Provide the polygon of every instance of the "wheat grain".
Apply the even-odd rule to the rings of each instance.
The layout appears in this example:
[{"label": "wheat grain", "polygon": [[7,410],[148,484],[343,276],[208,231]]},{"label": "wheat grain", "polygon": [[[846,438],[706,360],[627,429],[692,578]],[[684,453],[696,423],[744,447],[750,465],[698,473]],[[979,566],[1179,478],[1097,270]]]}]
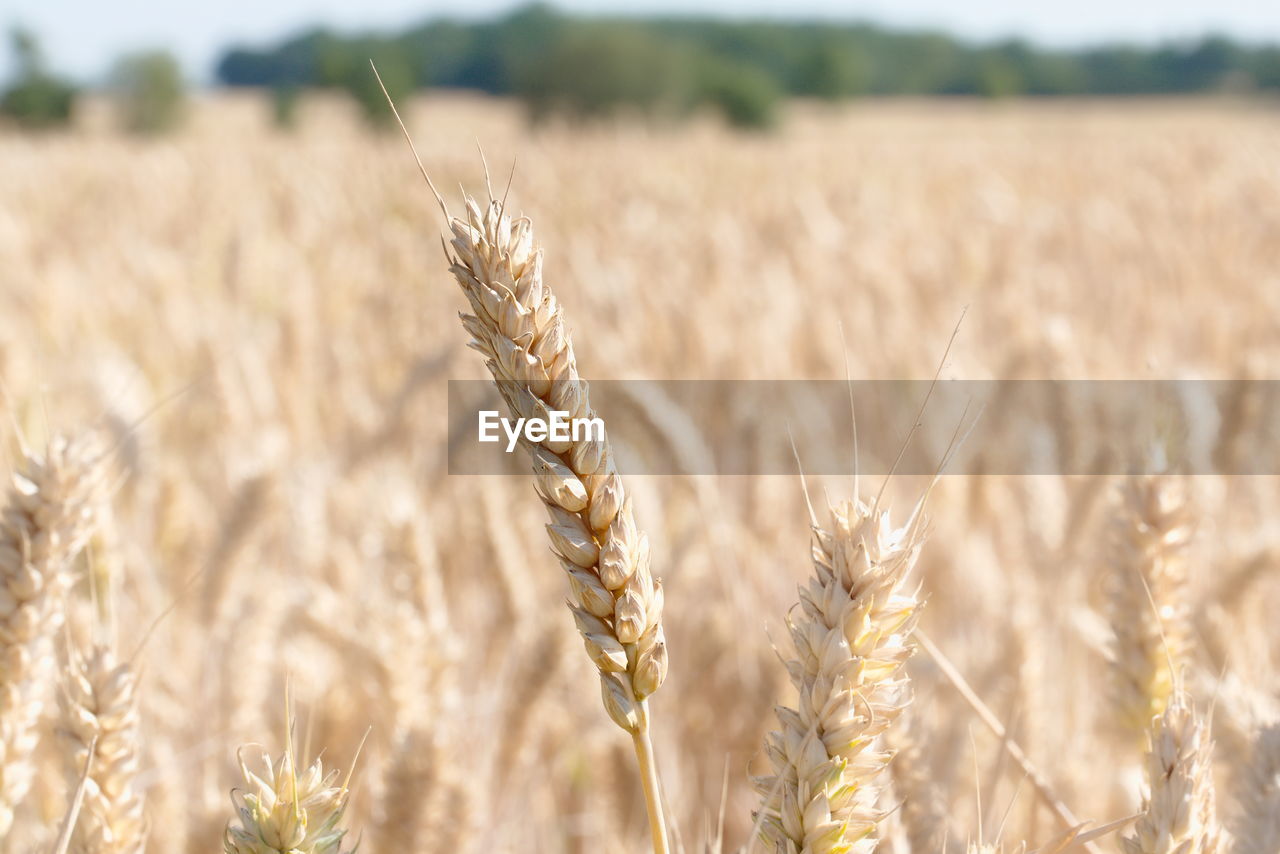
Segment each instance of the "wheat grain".
[{"label": "wheat grain", "polygon": [[796,709],[777,707],[779,729],[769,734],[765,745],[774,773],[755,782],[763,797],[759,818],[763,839],[778,854],[872,851],[883,812],[877,807],[878,777],[892,756],[880,737],[909,702],[908,683],[901,669],[915,647],[908,639],[917,617],[918,600],[906,580],[920,549],[918,517],[905,528],[893,529],[887,513],[878,513],[859,501],[832,508],[829,530],[814,526],[813,577],[800,591],[800,613],[787,621],[795,653],[785,664],[799,696]]},{"label": "wheat grain", "polygon": [[31,757],[37,741],[36,724],[44,708],[48,687],[53,684],[53,639],[64,618],[61,599],[69,580],[65,569],[91,532],[91,518],[102,480],[102,456],[95,441],[89,437],[75,442],[54,438],[42,460],[28,454],[26,472],[16,475],[0,525],[0,836],[7,834],[15,811],[29,789],[33,773]]},{"label": "wheat grain", "polygon": [[139,722],[135,675],[129,664],[120,662],[108,648],[98,645],[85,656],[73,651],[63,677],[63,725],[70,747],[68,769],[73,778],[80,776],[92,744],[93,758],[79,818],[72,838],[71,851],[87,854],[136,854],[142,850],[145,839],[143,796],[136,780],[139,768]]},{"label": "wheat grain", "polygon": [[1186,694],[1176,690],[1171,696],[1164,712],[1152,721],[1146,764],[1147,795],[1133,835],[1121,838],[1124,854],[1214,854],[1227,848],[1217,820],[1211,762],[1211,744],[1207,727],[1196,715]]}]

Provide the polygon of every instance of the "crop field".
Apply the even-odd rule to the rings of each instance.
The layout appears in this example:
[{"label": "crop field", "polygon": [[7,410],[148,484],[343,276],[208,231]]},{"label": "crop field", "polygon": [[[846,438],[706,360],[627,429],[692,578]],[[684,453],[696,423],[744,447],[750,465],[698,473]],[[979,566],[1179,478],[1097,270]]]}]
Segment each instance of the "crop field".
[{"label": "crop field", "polygon": [[[795,102],[775,133],[737,133],[716,122],[528,125],[512,102],[441,94],[405,105],[416,151],[458,223],[450,228],[400,134],[368,132],[340,102],[306,100],[293,132],[272,128],[265,98],[217,96],[196,104],[182,131],[149,141],[121,136],[91,111],[70,133],[0,135],[0,470],[11,472],[0,535],[0,850],[58,851],[99,852],[395,852],[635,852],[649,850],[655,811],[675,851],[859,852],[1080,851],[1134,854],[1276,854],[1280,849],[1280,482],[1268,475],[970,474],[885,473],[739,474],[614,473],[607,445],[530,445],[537,477],[457,473],[447,380],[503,379],[542,400],[574,399],[594,380],[924,380],[1035,380],[1268,380],[1280,373],[1280,109],[1248,100]],[[691,447],[673,403],[639,395],[596,413],[658,472],[685,467]],[[818,425],[795,417],[798,466],[823,451],[854,454],[848,407]],[[694,444],[714,454],[765,414],[741,406]],[[1101,429],[1074,410],[1064,434]],[[488,206],[483,152],[498,203]],[[994,425],[977,418],[967,442]]]}]

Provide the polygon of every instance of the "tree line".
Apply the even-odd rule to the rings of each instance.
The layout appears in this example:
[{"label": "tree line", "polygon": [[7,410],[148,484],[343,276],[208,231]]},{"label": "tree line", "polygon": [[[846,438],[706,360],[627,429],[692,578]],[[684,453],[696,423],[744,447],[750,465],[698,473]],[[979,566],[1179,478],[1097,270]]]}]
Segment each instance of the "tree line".
[{"label": "tree line", "polygon": [[[185,87],[179,62],[166,51],[150,50],[127,54],[116,61],[108,77],[108,89],[115,103],[117,117],[122,128],[134,133],[153,134],[170,130],[180,123],[184,110]],[[48,130],[70,124],[79,93],[79,87],[50,69],[35,34],[18,27],[11,32],[9,40],[15,71],[12,77],[0,91],[0,117],[28,130]]]},{"label": "tree line", "polygon": [[225,85],[283,87],[366,87],[368,58],[374,59],[387,82],[402,91],[428,86],[464,88],[523,98],[535,117],[562,110],[586,117],[625,110],[678,113],[709,103],[740,125],[767,122],[780,95],[832,98],[883,95],[1039,96],[1173,94],[1237,90],[1280,90],[1280,45],[1251,46],[1218,36],[1147,46],[1113,44],[1070,50],[1048,50],[1018,39],[975,45],[938,32],[893,30],[874,25],[767,21],[739,22],[709,18],[576,17],[536,4],[490,21],[435,19],[396,33],[352,35],[317,28],[267,48],[233,47],[218,60],[217,76]]},{"label": "tree line", "polygon": [[[1249,45],[1217,36],[1147,46],[1112,44],[1069,50],[1049,50],[1018,39],[980,45],[938,32],[894,30],[870,24],[729,20],[687,17],[586,17],[564,14],[547,5],[531,5],[489,20],[433,19],[399,32],[352,34],[316,28],[266,47],[231,46],[217,61],[216,76],[223,85],[271,88],[274,120],[284,128],[295,123],[299,93],[310,88],[346,90],[374,126],[389,126],[391,115],[368,63],[372,58],[393,98],[430,85],[520,97],[534,121],[559,113],[586,119],[628,112],[675,118],[702,108],[716,109],[736,127],[765,127],[775,122],[780,101],[788,95],[833,99],[893,95],[1041,96],[1185,94],[1225,91],[1280,91],[1280,45]],[[182,116],[183,79],[176,59],[162,51],[122,57],[109,78],[126,127],[146,132],[172,128]],[[0,93],[0,116],[30,127],[52,127],[69,122],[77,89],[49,69],[32,34],[17,30],[10,40],[17,72]]]}]

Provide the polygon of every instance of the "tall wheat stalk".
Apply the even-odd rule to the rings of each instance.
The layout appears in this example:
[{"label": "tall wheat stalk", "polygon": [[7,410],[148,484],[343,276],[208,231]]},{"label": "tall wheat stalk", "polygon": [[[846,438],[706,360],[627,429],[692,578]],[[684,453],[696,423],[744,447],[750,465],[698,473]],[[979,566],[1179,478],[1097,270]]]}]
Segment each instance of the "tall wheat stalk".
[{"label": "tall wheat stalk", "polygon": [[29,791],[34,771],[32,757],[38,738],[37,724],[45,705],[54,670],[53,640],[64,619],[62,596],[68,584],[66,568],[92,531],[91,518],[103,477],[102,455],[96,442],[88,438],[72,442],[57,437],[50,442],[44,459],[28,454],[25,473],[16,474],[0,524],[0,838],[10,830],[15,810]]},{"label": "tall wheat stalk", "polygon": [[918,554],[921,539],[918,514],[904,528],[892,528],[888,515],[857,501],[832,508],[829,527],[814,526],[813,577],[800,589],[799,612],[787,620],[795,653],[785,664],[799,696],[797,708],[777,707],[779,728],[767,737],[765,747],[774,773],[755,782],[764,799],[757,817],[763,839],[778,854],[826,854],[873,851],[882,814],[877,804],[881,774],[893,755],[881,736],[911,700],[903,665],[915,649],[909,637],[917,619],[918,599],[907,578]]},{"label": "tall wheat stalk", "polygon": [[[577,440],[520,441],[532,460],[536,488],[551,517],[547,532],[574,594],[570,607],[589,656],[599,671],[604,705],[611,719],[631,735],[640,770],[655,851],[664,854],[668,848],[651,740],[648,697],[658,689],[666,675],[667,655],[661,620],[663,604],[661,583],[651,575],[648,540],[634,522],[631,501],[616,470],[608,437],[583,436]],[[534,244],[531,222],[526,218],[512,219],[499,201],[491,200],[484,210],[474,199],[466,197],[466,219],[451,218],[451,268],[472,308],[461,319],[514,417],[547,419],[553,410],[574,418],[594,418],[586,382],[579,377],[574,352],[560,305],[542,277],[542,250]]]},{"label": "tall wheat stalk", "polygon": [[1238,780],[1236,793],[1237,811],[1232,825],[1235,837],[1234,854],[1275,854],[1280,851],[1280,724],[1270,723],[1260,728],[1252,742],[1252,754]]}]

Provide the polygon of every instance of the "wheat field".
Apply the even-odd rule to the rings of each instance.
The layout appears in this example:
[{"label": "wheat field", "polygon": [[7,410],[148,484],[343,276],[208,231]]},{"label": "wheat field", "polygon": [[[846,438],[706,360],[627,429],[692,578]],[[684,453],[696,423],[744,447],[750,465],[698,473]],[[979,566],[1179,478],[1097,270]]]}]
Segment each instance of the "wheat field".
[{"label": "wheat field", "polygon": [[[915,518],[928,478],[895,477],[874,514],[879,478],[809,477],[820,534],[814,534],[799,476],[623,476],[631,522],[588,526],[587,556],[564,534],[590,512],[574,474],[543,460],[569,486],[539,498],[528,478],[450,474],[446,380],[489,377],[467,339],[499,334],[457,319],[469,307],[440,246],[483,283],[492,250],[523,265],[526,249],[485,246],[484,155],[506,210],[529,216],[584,379],[930,379],[957,325],[943,379],[1272,379],[1280,359],[1280,115],[1273,104],[1227,101],[794,104],[777,134],[744,136],[713,123],[528,127],[512,103],[442,94],[413,102],[407,118],[418,152],[453,213],[466,216],[459,187],[480,198],[479,220],[450,229],[400,137],[368,133],[339,103],[307,101],[295,134],[271,129],[264,98],[210,96],[177,135],[146,142],[121,137],[92,114],[67,135],[0,134],[0,467],[18,474],[0,524],[1,813],[5,851],[53,851],[78,788],[70,850],[175,852],[392,852],[649,850],[646,793],[627,732],[648,731],[672,850],[871,851],[909,854],[1026,848],[1143,854],[1280,851],[1278,487],[1274,477],[942,476]],[[608,583],[609,538],[621,537],[638,568]],[[800,444],[850,446],[849,421],[835,418]],[[1065,835],[1075,821],[1131,821],[1085,842]],[[640,453],[674,453],[659,425]],[[599,670],[624,700],[602,709]],[[957,673],[999,730],[956,690]],[[826,733],[818,768],[805,734]]]}]

